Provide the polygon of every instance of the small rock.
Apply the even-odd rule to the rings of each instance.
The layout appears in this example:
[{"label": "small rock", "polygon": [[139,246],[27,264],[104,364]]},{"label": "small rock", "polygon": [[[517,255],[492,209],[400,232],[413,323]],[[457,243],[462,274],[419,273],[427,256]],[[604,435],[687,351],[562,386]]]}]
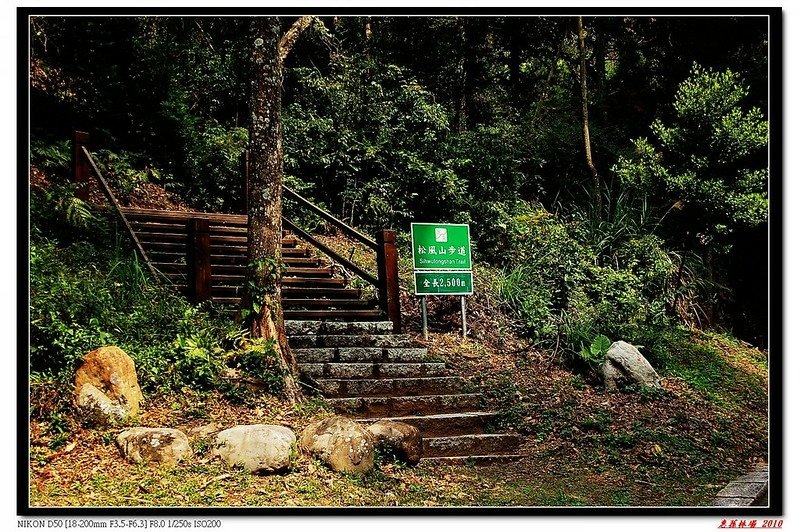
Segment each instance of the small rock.
[{"label": "small rock", "polygon": [[78,414],[82,421],[95,426],[108,426],[125,418],[127,414],[126,410],[118,403],[111,400],[106,395],[91,384],[87,383],[82,385],[77,395],[76,404]]},{"label": "small rock", "polygon": [[133,427],[124,431],[117,436],[116,443],[122,454],[125,458],[135,463],[152,463],[166,465],[172,465],[192,454],[187,436],[179,430],[168,428]]},{"label": "small rock", "polygon": [[372,433],[378,445],[383,445],[396,455],[399,459],[411,465],[418,464],[422,456],[423,445],[421,433],[417,427],[407,424],[399,422],[382,420],[371,425],[366,429]]},{"label": "small rock", "polygon": [[253,473],[260,474],[272,473],[288,469],[291,464],[292,452],[296,442],[296,437],[292,430],[286,427],[275,425],[239,425],[218,433],[213,454],[219,457],[230,466],[241,466]]},{"label": "small rock", "polygon": [[374,450],[375,440],[372,434],[350,419],[340,416],[335,416],[309,425],[301,434],[300,447],[323,461],[336,471],[354,473],[363,473],[372,469],[374,462]]},{"label": "small rock", "polygon": [[623,341],[617,341],[609,348],[601,371],[604,379],[606,391],[614,391],[628,384],[635,384],[648,387],[660,388],[660,377],[636,347]]}]

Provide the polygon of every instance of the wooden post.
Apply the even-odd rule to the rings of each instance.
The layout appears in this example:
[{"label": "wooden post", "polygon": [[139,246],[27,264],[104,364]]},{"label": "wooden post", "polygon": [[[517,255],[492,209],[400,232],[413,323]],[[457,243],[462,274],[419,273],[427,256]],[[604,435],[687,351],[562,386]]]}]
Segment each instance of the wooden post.
[{"label": "wooden post", "polygon": [[188,296],[191,301],[196,304],[209,299],[211,295],[211,273],[210,250],[210,226],[208,218],[192,218],[187,221],[187,242]]},{"label": "wooden post", "polygon": [[379,302],[382,310],[386,311],[388,319],[393,323],[393,333],[401,333],[401,322],[397,243],[395,231],[390,230],[380,230],[377,235],[377,241],[378,245],[377,258],[379,286]]},{"label": "wooden post", "polygon": [[81,131],[74,131],[72,145],[72,158],[73,176],[74,182],[79,185],[75,193],[76,197],[84,201],[88,201],[90,192],[91,170],[88,162],[82,150],[82,148],[88,144],[89,140],[89,133]]},{"label": "wooden post", "polygon": [[242,161],[243,193],[243,212],[246,216],[249,211],[249,191],[250,169],[250,150],[244,150],[241,157]]}]

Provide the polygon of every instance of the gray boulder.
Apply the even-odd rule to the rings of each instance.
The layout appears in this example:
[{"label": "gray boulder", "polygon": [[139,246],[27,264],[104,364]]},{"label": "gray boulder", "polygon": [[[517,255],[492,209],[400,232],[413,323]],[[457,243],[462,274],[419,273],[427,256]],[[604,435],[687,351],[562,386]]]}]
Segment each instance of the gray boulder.
[{"label": "gray boulder", "polygon": [[253,473],[260,474],[267,474],[289,469],[296,440],[294,432],[287,427],[275,425],[240,425],[222,431],[217,434],[216,443],[213,454],[219,457],[229,466],[241,466]]},{"label": "gray boulder", "polygon": [[615,391],[624,386],[633,384],[647,387],[660,388],[660,377],[636,347],[623,341],[617,341],[610,346],[601,370],[604,381],[605,389],[609,391]]},{"label": "gray boulder", "polygon": [[422,456],[423,447],[421,431],[416,427],[405,423],[383,420],[370,425],[367,429],[374,437],[378,446],[383,446],[395,454],[401,460],[411,465],[418,464]]},{"label": "gray boulder", "polygon": [[369,471],[374,466],[374,454],[375,440],[372,434],[350,419],[340,416],[335,416],[309,425],[302,433],[300,440],[300,447],[326,463],[335,471],[353,473],[363,473]]},{"label": "gray boulder", "polygon": [[149,463],[165,465],[173,465],[183,459],[192,455],[192,451],[187,436],[179,430],[168,428],[133,427],[124,431],[117,436],[116,441],[118,447],[125,458],[134,463]]}]

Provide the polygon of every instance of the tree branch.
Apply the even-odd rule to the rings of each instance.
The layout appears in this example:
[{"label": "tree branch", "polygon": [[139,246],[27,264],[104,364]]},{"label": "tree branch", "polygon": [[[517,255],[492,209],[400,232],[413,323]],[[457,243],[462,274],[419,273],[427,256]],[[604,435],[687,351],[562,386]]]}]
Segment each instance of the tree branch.
[{"label": "tree branch", "polygon": [[580,70],[580,80],[582,111],[583,125],[583,134],[586,162],[589,169],[592,174],[594,183],[594,205],[598,219],[601,215],[602,202],[601,193],[601,184],[600,179],[592,158],[588,112],[588,100],[587,77],[585,39],[582,17],[578,16],[577,22],[578,26],[578,31]]},{"label": "tree branch", "polygon": [[313,16],[302,16],[295,21],[282,37],[280,40],[278,48],[280,61],[283,62],[302,32],[317,18]]}]

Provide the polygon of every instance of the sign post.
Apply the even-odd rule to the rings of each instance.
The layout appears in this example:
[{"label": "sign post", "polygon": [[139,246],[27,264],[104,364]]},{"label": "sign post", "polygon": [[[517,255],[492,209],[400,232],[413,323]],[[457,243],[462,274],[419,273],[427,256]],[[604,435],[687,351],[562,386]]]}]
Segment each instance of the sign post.
[{"label": "sign post", "polygon": [[426,295],[453,295],[461,297],[462,336],[466,338],[466,296],[473,294],[473,278],[469,226],[464,224],[411,223],[411,232],[415,295],[422,296],[423,337],[427,340],[427,318]]}]

